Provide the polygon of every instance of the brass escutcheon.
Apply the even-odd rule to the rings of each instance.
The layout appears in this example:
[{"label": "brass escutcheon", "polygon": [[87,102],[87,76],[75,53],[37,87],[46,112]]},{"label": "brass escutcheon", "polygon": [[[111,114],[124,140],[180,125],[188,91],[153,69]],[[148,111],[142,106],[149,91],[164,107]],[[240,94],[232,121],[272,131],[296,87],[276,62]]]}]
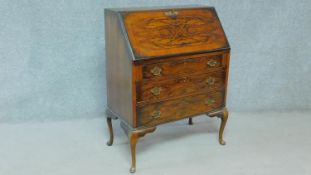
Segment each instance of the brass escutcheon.
[{"label": "brass escutcheon", "polygon": [[207,66],[208,64],[211,68],[212,67],[216,66],[217,62],[216,60],[212,59],[208,61],[207,62]]},{"label": "brass escutcheon", "polygon": [[160,95],[161,89],[162,91],[161,87],[155,87],[150,90],[150,91],[153,95],[157,96]]},{"label": "brass escutcheon", "polygon": [[172,18],[176,18],[176,17],[178,14],[178,12],[174,10],[170,10],[163,13],[165,14],[165,15]]},{"label": "brass escutcheon", "polygon": [[206,99],[205,104],[209,105],[213,105],[211,104],[215,103],[215,100],[210,98],[208,99]]},{"label": "brass escutcheon", "polygon": [[151,117],[154,119],[160,118],[161,114],[161,111],[157,110],[153,112],[152,111]]},{"label": "brass escutcheon", "polygon": [[208,77],[205,82],[206,82],[206,84],[210,85],[214,85],[215,81],[215,78],[211,77]]},{"label": "brass escutcheon", "polygon": [[155,76],[159,76],[161,73],[162,69],[160,67],[156,66],[154,67],[149,71]]}]

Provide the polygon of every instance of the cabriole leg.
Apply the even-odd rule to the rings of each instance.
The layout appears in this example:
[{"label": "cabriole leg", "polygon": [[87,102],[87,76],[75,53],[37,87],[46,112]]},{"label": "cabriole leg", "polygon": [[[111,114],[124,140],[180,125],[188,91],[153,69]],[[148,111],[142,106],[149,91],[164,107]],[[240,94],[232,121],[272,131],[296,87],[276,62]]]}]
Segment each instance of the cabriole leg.
[{"label": "cabriole leg", "polygon": [[219,133],[219,142],[221,145],[225,145],[226,143],[223,138],[223,135],[225,127],[227,122],[228,116],[228,112],[226,108],[223,109],[219,111],[214,112],[207,114],[211,117],[215,117],[216,116],[221,119],[221,121]]},{"label": "cabriole leg", "polygon": [[113,134],[112,119],[115,120],[119,118],[108,109],[106,109],[106,119],[109,131],[109,139],[107,143],[108,146],[111,146],[113,143],[114,136]]},{"label": "cabriole leg", "polygon": [[191,125],[193,125],[192,117],[191,116],[188,120],[188,124]]},{"label": "cabriole leg", "polygon": [[109,131],[109,135],[110,135],[109,139],[107,143],[108,146],[111,146],[113,143],[113,136],[114,138],[113,134],[112,121],[113,120],[109,117],[106,118]]},{"label": "cabriole leg", "polygon": [[[136,130],[132,130],[128,131],[128,135],[130,142],[131,156],[132,160],[131,165],[130,172],[133,173],[136,171],[136,146],[138,139],[144,136],[146,135],[144,134],[150,133],[155,131],[156,127],[151,127],[149,128],[145,128]],[[126,126],[125,128],[123,123],[121,126],[125,129],[126,133],[127,131]]]},{"label": "cabriole leg", "polygon": [[137,133],[130,133],[129,137],[130,141],[131,157],[132,158],[131,163],[130,173],[134,173],[136,170],[136,146],[138,138],[138,137]]},{"label": "cabriole leg", "polygon": [[219,133],[219,142],[221,145],[225,145],[226,143],[223,138],[223,134],[226,124],[228,117],[228,111],[226,110],[224,110],[222,114],[222,115],[219,116],[221,120],[221,123]]}]

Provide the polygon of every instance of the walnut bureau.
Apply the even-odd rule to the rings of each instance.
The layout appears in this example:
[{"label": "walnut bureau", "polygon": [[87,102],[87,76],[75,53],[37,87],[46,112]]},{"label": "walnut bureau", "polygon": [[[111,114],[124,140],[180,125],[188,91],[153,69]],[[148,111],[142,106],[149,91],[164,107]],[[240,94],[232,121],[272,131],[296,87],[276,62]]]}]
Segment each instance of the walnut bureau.
[{"label": "walnut bureau", "polygon": [[107,88],[107,104],[106,115],[110,135],[110,139],[107,144],[112,146],[113,140],[112,119],[120,119],[121,127],[129,137],[132,160],[130,172],[136,172],[136,144],[139,138],[148,133],[155,131],[157,125],[184,119],[188,119],[188,123],[192,125],[192,117],[205,114],[211,117],[218,116],[221,120],[219,135],[219,142],[224,146],[223,133],[229,113],[226,108],[226,100],[230,51],[230,47],[218,17],[214,8],[205,6],[194,6],[190,7],[179,7],[127,9],[105,9],[106,68]]}]

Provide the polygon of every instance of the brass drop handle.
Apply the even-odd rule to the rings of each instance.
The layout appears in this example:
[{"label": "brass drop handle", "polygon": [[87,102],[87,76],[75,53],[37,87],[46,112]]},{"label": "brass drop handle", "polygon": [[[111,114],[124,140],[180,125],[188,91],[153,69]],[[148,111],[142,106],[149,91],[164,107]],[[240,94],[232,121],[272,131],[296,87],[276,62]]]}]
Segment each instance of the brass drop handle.
[{"label": "brass drop handle", "polygon": [[217,65],[217,61],[213,59],[209,59],[211,60],[207,61],[207,65],[210,65],[208,66],[213,67]]},{"label": "brass drop handle", "polygon": [[207,105],[211,105],[216,102],[215,101],[215,100],[211,98],[207,98],[209,99],[206,99],[205,104]]},{"label": "brass drop handle", "polygon": [[172,18],[176,18],[178,14],[178,12],[174,10],[171,10],[164,12],[165,15]]},{"label": "brass drop handle", "polygon": [[156,66],[154,67],[149,71],[155,76],[159,76],[161,73],[162,69],[160,67]]},{"label": "brass drop handle", "polygon": [[154,119],[160,118],[161,114],[161,111],[157,110],[155,112],[154,110],[151,114],[151,117]]},{"label": "brass drop handle", "polygon": [[161,95],[160,94],[162,89],[160,88],[162,87],[155,87],[151,89],[150,92],[155,96]]},{"label": "brass drop handle", "polygon": [[206,82],[206,84],[210,85],[214,85],[215,83],[215,78],[211,77],[208,77],[205,82]]}]

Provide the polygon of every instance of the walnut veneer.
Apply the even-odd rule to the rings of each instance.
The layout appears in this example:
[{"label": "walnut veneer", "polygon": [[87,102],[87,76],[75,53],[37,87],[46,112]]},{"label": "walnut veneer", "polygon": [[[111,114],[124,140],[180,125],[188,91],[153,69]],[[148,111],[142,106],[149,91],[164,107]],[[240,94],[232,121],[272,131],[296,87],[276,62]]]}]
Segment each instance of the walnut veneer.
[{"label": "walnut veneer", "polygon": [[230,48],[226,37],[215,10],[213,7],[196,6],[192,7],[174,7],[143,9],[106,9],[105,13],[107,90],[107,121],[109,129],[110,138],[107,144],[112,146],[113,140],[112,119],[120,119],[121,126],[130,139],[132,160],[131,173],[136,171],[136,144],[139,138],[155,130],[157,125],[188,118],[189,124],[193,124],[192,117],[205,114],[211,117],[217,116],[222,119],[219,134],[219,142],[224,146],[223,133],[228,116],[228,112],[226,108],[226,100],[230,53]]}]

